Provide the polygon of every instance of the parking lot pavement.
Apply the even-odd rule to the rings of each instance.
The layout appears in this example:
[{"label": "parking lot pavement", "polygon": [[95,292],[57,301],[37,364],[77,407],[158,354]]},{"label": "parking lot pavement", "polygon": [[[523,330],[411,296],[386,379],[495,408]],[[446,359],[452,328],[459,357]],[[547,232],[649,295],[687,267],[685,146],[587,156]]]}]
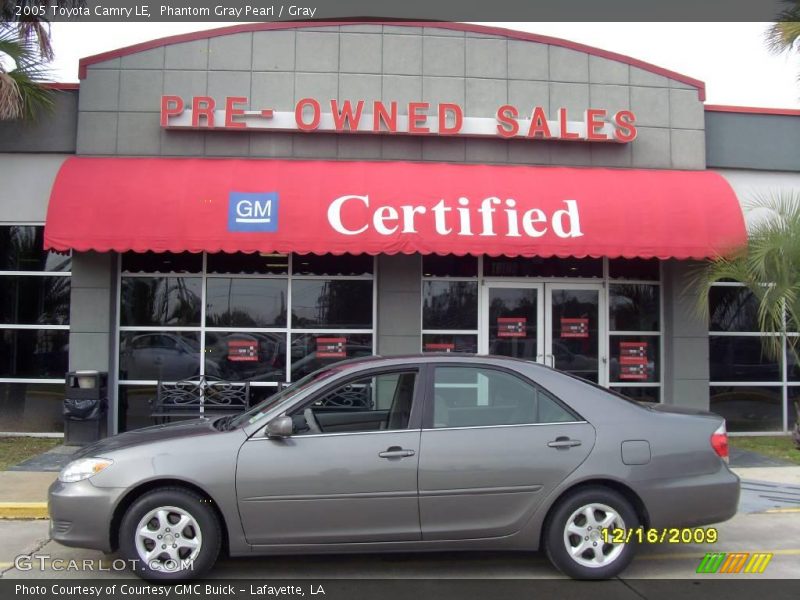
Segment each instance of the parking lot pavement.
[{"label": "parking lot pavement", "polygon": [[10,567],[16,556],[38,552],[44,546],[49,543],[48,530],[49,524],[48,520],[21,521],[13,520],[0,520],[0,538],[3,542],[0,546],[0,573]]},{"label": "parking lot pavement", "polygon": [[[209,576],[217,578],[297,579],[366,578],[561,578],[542,553],[478,552],[472,553],[418,553],[333,556],[271,557],[222,559]],[[624,580],[662,578],[673,579],[710,577],[696,574],[697,567],[706,552],[770,552],[775,555],[762,575],[732,575],[728,577],[797,578],[800,561],[800,518],[797,512],[738,513],[731,521],[717,525],[720,540],[714,544],[655,544],[642,547],[636,559],[623,575]],[[106,556],[99,552],[64,547],[52,541],[41,542],[46,536],[46,521],[0,521],[0,538],[7,540],[0,557],[2,578],[113,578],[130,577],[129,571],[114,571],[114,556]],[[13,567],[14,556],[32,551],[35,557],[31,570],[25,571]],[[71,560],[91,565],[94,571],[90,573],[84,570],[54,570],[53,560],[63,568]],[[44,560],[45,571],[38,570],[39,560]]]}]

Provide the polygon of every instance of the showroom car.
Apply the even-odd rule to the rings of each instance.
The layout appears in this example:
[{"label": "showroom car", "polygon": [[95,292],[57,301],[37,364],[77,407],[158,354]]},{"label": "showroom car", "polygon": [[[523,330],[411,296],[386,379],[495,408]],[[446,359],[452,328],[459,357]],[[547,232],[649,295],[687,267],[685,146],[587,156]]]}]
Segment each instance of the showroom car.
[{"label": "showroom car", "polygon": [[337,363],[312,373],[244,413],[161,425],[122,433],[85,448],[61,473],[48,492],[52,539],[66,545],[118,552],[142,578],[179,581],[204,574],[222,553],[233,555],[493,550],[544,551],[556,567],[570,577],[590,579],[612,578],[624,570],[636,553],[635,535],[627,544],[607,532],[670,527],[692,527],[723,521],[737,513],[740,480],[728,469],[725,421],[712,413],[664,404],[637,403],[589,382],[525,360],[449,353],[402,357],[372,357]]}]

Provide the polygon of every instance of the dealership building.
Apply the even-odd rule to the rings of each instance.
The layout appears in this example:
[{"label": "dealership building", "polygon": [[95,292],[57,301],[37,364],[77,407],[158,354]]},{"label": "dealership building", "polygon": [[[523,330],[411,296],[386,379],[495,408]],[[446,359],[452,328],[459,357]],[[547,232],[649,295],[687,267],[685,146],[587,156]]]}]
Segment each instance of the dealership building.
[{"label": "dealership building", "polygon": [[81,60],[79,84],[57,84],[55,110],[32,123],[0,122],[0,432],[61,432],[66,371],[95,370],[108,373],[108,433],[151,425],[157,384],[199,377],[250,383],[251,403],[268,397],[282,385],[344,358],[429,352],[491,353],[529,359],[578,375],[635,399],[709,409],[726,417],[732,432],[783,432],[794,426],[794,399],[800,399],[800,368],[787,351],[779,361],[763,355],[753,299],[735,282],[721,282],[711,290],[708,319],[697,308],[698,289],[691,279],[704,260],[740,248],[747,240],[747,203],[759,198],[785,196],[800,189],[800,111],[706,105],[704,83],[640,60],[556,38],[458,23],[250,23],[156,40]]}]

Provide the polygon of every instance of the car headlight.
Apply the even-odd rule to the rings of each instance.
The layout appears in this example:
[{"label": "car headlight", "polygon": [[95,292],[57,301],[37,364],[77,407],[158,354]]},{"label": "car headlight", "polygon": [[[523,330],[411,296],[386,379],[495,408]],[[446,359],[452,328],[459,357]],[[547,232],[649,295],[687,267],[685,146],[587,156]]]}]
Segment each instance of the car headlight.
[{"label": "car headlight", "polygon": [[67,483],[80,481],[91,477],[113,464],[113,460],[104,458],[83,458],[68,463],[60,472],[58,476],[59,480]]}]

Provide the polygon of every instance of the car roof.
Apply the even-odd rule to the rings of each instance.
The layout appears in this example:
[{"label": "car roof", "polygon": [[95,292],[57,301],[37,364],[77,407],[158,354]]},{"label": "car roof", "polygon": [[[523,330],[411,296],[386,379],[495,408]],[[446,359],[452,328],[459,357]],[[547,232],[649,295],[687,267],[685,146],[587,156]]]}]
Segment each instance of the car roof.
[{"label": "car roof", "polygon": [[332,365],[338,368],[363,365],[370,366],[409,364],[452,362],[483,364],[507,364],[512,363],[518,366],[522,366],[546,369],[548,368],[534,361],[511,357],[492,355],[482,355],[470,353],[460,353],[440,352],[438,353],[426,353],[386,356],[376,355],[351,359],[339,362]]}]

